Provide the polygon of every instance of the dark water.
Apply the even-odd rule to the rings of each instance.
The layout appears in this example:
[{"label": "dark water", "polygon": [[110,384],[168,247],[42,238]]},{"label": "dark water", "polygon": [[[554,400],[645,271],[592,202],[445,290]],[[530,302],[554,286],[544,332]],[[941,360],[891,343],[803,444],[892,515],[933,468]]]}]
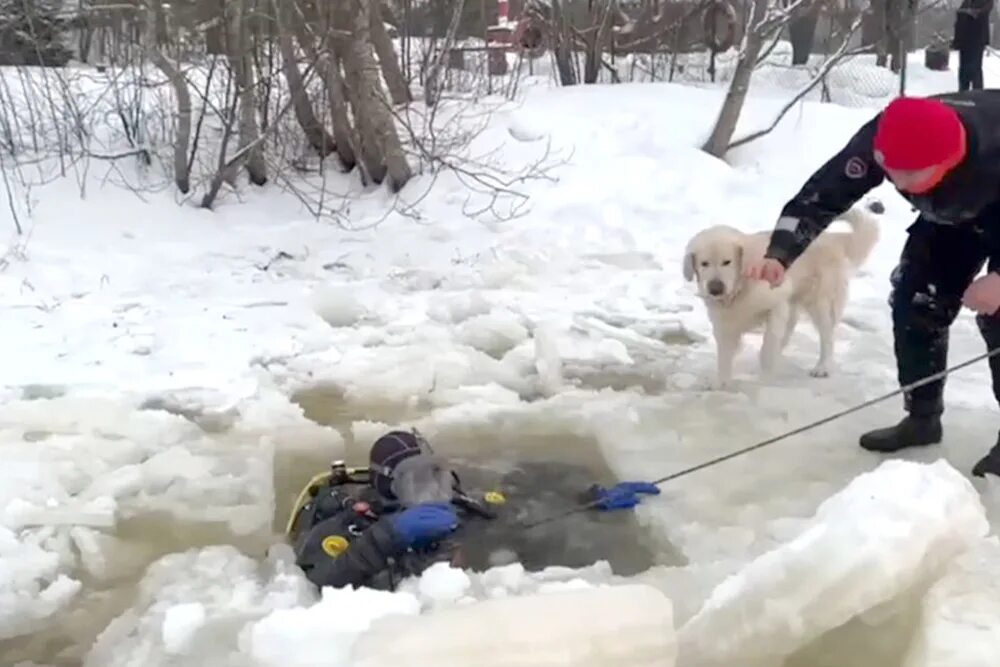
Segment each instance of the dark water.
[{"label": "dark water", "polygon": [[[580,505],[582,493],[595,482],[609,487],[617,481],[603,457],[596,440],[570,432],[540,432],[537,423],[524,422],[523,428],[505,421],[502,432],[493,425],[473,423],[438,427],[433,435],[427,433],[435,452],[453,461],[469,495],[499,489],[508,501],[498,508],[504,518],[469,532],[475,536],[462,546],[467,565],[476,571],[505,561],[490,556],[504,550],[513,551],[529,571],[552,565],[582,567],[604,559],[609,562],[616,574],[631,575],[657,564],[675,565],[684,562],[680,553],[670,545],[654,544],[631,510],[603,513],[592,510],[577,513],[528,530],[522,525],[554,516]],[[407,429],[409,422],[423,416],[420,409],[386,406],[353,406],[344,402],[335,389],[321,387],[294,395],[293,400],[303,408],[306,417],[318,423],[338,429],[345,436],[348,464],[366,464],[370,442],[355,442],[350,435],[350,423],[359,420],[383,421]],[[283,523],[303,482],[330,463],[319,458],[299,455],[297,460],[279,463],[288,482],[296,476],[303,481],[286,488],[278,478],[279,510],[277,519]]]}]

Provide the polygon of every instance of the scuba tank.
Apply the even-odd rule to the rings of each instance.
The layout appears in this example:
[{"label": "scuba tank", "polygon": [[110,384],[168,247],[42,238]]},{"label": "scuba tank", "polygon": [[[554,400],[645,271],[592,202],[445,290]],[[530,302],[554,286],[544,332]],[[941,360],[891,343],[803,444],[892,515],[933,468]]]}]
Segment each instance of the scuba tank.
[{"label": "scuba tank", "polygon": [[349,493],[347,489],[352,485],[366,485],[368,481],[367,470],[357,470],[348,468],[343,460],[336,460],[331,463],[329,470],[311,478],[300,492],[290,514],[286,527],[286,536],[294,542],[297,534],[310,529],[318,523],[345,509],[351,508],[360,515],[374,521],[380,512],[381,507],[372,507],[370,503],[359,500]]}]

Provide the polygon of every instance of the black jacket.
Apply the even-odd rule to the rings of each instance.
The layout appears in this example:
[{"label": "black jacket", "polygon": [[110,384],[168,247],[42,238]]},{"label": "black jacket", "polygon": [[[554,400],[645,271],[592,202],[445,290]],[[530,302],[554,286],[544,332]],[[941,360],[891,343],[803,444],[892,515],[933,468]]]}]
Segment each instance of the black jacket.
[{"label": "black jacket", "polygon": [[[926,220],[941,224],[960,224],[974,221],[986,225],[1000,225],[1000,90],[975,90],[931,96],[950,104],[956,109],[965,127],[968,141],[968,154],[964,161],[929,193],[917,195],[899,191]],[[885,174],[873,158],[873,142],[879,115],[875,115],[849,140],[846,146],[817,170],[783,208],[765,256],[776,259],[787,268],[831,222],[884,180]]]},{"label": "black jacket", "polygon": [[993,8],[993,0],[964,0],[955,17],[953,45],[957,50],[976,49],[982,49],[990,44],[990,18]]}]

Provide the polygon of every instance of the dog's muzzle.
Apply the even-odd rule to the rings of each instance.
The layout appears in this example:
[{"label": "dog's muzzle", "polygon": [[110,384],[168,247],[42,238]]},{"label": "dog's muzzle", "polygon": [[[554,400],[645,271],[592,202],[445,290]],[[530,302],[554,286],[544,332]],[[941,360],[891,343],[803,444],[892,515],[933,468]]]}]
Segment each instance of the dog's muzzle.
[{"label": "dog's muzzle", "polygon": [[724,296],[725,292],[725,285],[722,280],[716,279],[709,280],[706,285],[706,290],[710,296],[718,298]]}]

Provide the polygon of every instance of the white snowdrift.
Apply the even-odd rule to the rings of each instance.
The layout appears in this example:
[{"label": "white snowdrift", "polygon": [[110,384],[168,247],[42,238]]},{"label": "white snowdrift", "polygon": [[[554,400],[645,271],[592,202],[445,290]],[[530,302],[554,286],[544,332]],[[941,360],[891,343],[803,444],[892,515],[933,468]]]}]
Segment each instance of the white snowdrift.
[{"label": "white snowdrift", "polygon": [[930,590],[924,599],[922,622],[905,663],[905,667],[994,667],[1000,663],[1000,539],[990,536],[953,561],[945,574]]},{"label": "white snowdrift", "polygon": [[377,621],[355,643],[351,667],[425,667],[429,665],[440,667],[603,667],[609,665],[627,665],[631,667],[673,667],[677,658],[671,601],[654,588],[642,585],[625,585],[493,599],[467,605],[454,606],[417,617],[387,616]]},{"label": "white snowdrift", "polygon": [[760,557],[718,586],[700,611],[681,628],[679,635],[679,664],[699,666],[780,664],[781,659],[829,630],[935,576],[948,561],[985,536],[989,529],[984,509],[973,486],[958,472],[942,460],[929,464],[890,460],[875,470],[858,477],[819,507],[817,514],[797,538]]}]

